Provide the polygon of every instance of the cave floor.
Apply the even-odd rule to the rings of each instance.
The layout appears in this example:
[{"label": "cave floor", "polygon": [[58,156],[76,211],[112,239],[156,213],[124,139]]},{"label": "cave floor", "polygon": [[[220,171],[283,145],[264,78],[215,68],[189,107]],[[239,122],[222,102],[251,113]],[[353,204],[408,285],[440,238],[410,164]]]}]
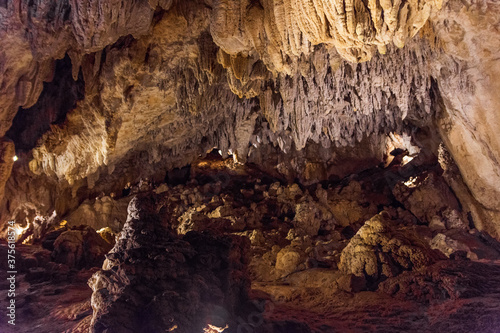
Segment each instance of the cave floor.
[{"label": "cave floor", "polygon": [[474,284],[487,284],[487,290],[482,294],[475,297],[427,302],[406,299],[402,297],[395,297],[381,291],[362,291],[358,293],[351,293],[339,290],[322,288],[309,288],[305,286],[277,285],[260,284],[252,286],[257,290],[268,293],[266,312],[265,316],[266,320],[277,322],[292,319],[301,323],[306,323],[312,332],[425,332],[500,332],[500,280],[498,275],[500,262],[496,261],[473,267],[485,274],[483,279],[475,280]]},{"label": "cave floor", "polygon": [[[137,196],[144,198],[154,197],[154,233],[165,233],[167,239],[189,240],[191,233],[222,235],[246,239],[245,264],[238,266],[251,284],[249,289],[250,311],[239,311],[238,326],[229,328],[229,332],[401,332],[500,332],[500,243],[471,226],[436,166],[413,168],[411,175],[398,169],[395,176],[387,177],[388,169],[376,169],[332,183],[309,186],[289,184],[230,162],[213,161],[191,168],[191,179],[182,183],[139,186],[125,197],[112,199],[118,202]],[[33,245],[18,245],[16,258],[20,273],[17,277],[17,313],[15,329],[2,321],[0,332],[87,332],[92,325],[91,287],[99,288],[90,276],[110,269],[109,263],[99,270],[103,257],[98,261],[86,261],[85,253],[95,249],[96,244],[76,243],[67,235],[82,235],[92,229],[72,226],[69,218],[67,224],[52,232],[52,241],[35,241]],[[157,245],[140,240],[148,231],[134,230],[134,223],[125,227],[112,252],[127,251],[127,240],[147,253]],[[156,273],[148,269],[134,276],[136,283],[154,278]],[[137,239],[123,239],[126,229],[139,235]],[[10,287],[3,276],[0,288],[4,292]],[[7,306],[7,297],[1,297],[0,304],[3,309]],[[96,299],[94,307],[102,309],[104,304]],[[120,290],[120,285],[116,285],[109,292]],[[2,254],[8,248],[1,243]],[[139,260],[133,270],[142,267]],[[119,273],[122,266],[115,266]],[[154,267],[156,261],[148,261]]]},{"label": "cave floor", "polygon": [[[244,320],[244,330],[259,332],[259,327],[265,322],[288,322],[288,330],[302,322],[309,327],[311,332],[440,332],[500,332],[500,261],[488,261],[488,263],[473,263],[474,268],[481,270],[485,274],[496,274],[496,276],[486,276],[474,283],[486,285],[483,293],[475,297],[424,302],[396,297],[380,291],[364,291],[353,293],[333,288],[311,287],[289,283],[253,283],[250,294],[262,312],[251,313]],[[26,282],[26,275],[19,275],[18,294],[16,298],[18,309],[15,328],[9,327],[2,321],[1,332],[49,333],[58,332],[73,333],[88,332],[92,314],[90,302],[91,291],[86,281],[95,270],[74,272],[68,281]],[[0,303],[3,309],[8,305],[4,298]],[[451,260],[444,265],[454,266]],[[311,269],[320,271],[324,269]]]}]

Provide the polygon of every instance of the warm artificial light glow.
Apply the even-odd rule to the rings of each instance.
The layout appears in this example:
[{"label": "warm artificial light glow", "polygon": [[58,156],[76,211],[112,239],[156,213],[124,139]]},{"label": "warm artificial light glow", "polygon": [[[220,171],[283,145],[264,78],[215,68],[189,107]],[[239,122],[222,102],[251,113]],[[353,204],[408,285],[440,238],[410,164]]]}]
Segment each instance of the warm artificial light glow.
[{"label": "warm artificial light glow", "polygon": [[17,155],[16,154],[13,158],[13,160],[15,163],[18,159]]},{"label": "warm artificial light glow", "polygon": [[417,177],[411,177],[406,181],[404,183],[405,185],[410,188],[416,187],[416,185]]},{"label": "warm artificial light glow", "polygon": [[67,223],[67,221],[66,220],[62,220],[59,224],[58,226],[55,226],[55,230],[59,230],[60,229],[66,227]]},{"label": "warm artificial light glow", "polygon": [[208,324],[207,323],[207,327],[204,328],[204,333],[220,333],[225,331],[228,327],[228,325],[224,326],[226,327],[219,327],[214,325]]},{"label": "warm artificial light glow", "polygon": [[405,165],[413,160],[414,157],[408,156],[404,156],[402,161],[402,165]]},{"label": "warm artificial light glow", "polygon": [[26,239],[22,241],[22,244],[26,245],[30,245],[32,244],[34,239],[33,234],[31,235],[29,235]]},{"label": "warm artificial light glow", "polygon": [[29,223],[25,226],[27,227],[22,227],[17,224],[15,224],[11,227],[14,229],[15,237],[15,242],[17,242],[28,228],[29,228]]}]

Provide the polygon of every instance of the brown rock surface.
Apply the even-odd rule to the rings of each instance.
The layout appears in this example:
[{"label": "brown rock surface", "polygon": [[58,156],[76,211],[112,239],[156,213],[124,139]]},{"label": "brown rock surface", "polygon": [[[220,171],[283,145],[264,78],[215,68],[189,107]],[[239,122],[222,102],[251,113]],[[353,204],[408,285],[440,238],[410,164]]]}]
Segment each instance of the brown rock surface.
[{"label": "brown rock surface", "polygon": [[223,327],[227,324],[233,325],[239,308],[245,304],[248,284],[245,275],[245,239],[237,237],[217,236],[192,232],[180,239],[161,225],[161,221],[155,213],[154,199],[147,198],[133,198],[129,206],[127,221],[115,246],[109,253],[101,271],[97,272],[88,282],[93,290],[92,305],[94,312],[91,324],[91,332],[146,332],[168,330],[176,330],[180,332],[198,332],[209,324]]},{"label": "brown rock surface", "polygon": [[438,253],[434,252],[423,240],[425,236],[414,227],[397,227],[392,221],[388,220],[386,212],[382,212],[365,223],[342,251],[340,259],[339,269],[346,274],[353,274],[357,276],[364,277],[371,283],[376,283],[387,278],[396,276],[405,270],[420,270],[430,265],[443,257]]},{"label": "brown rock surface", "polygon": [[91,227],[85,226],[81,226],[79,227],[74,227],[61,233],[55,240],[53,246],[52,258],[56,262],[64,264],[70,267],[83,268],[97,267],[102,264],[105,254],[113,247],[94,231]]},{"label": "brown rock surface", "polygon": [[[373,165],[381,162],[386,135],[392,132],[411,134],[437,120],[439,134],[456,162],[477,205],[469,208],[481,229],[496,235],[496,227],[486,220],[495,220],[498,176],[498,147],[493,134],[498,123],[494,111],[498,105],[493,77],[498,65],[496,52],[498,7],[493,0],[467,4],[456,0],[442,1],[372,2],[354,1],[340,2],[283,0],[258,2],[238,1],[212,1],[208,5],[195,1],[183,5],[169,1],[131,2],[119,7],[117,2],[54,4],[13,2],[0,7],[3,27],[1,37],[6,52],[0,60],[3,75],[0,93],[3,97],[0,133],[6,133],[16,115],[28,114],[34,104],[39,116],[58,114],[59,110],[43,98],[51,88],[42,82],[61,81],[60,62],[69,60],[73,79],[85,84],[82,100],[71,106],[65,119],[43,120],[45,130],[36,147],[21,163],[30,163],[29,171],[14,176],[35,179],[47,175],[55,188],[50,191],[78,193],[79,201],[104,191],[115,191],[144,177],[156,177],[158,164],[167,169],[184,165],[215,146],[225,157],[229,150],[241,161],[252,160],[286,177],[298,177],[307,182],[359,170],[355,162]],[[27,198],[39,210],[56,207],[64,214],[68,206],[52,200],[48,205],[38,198]],[[265,160],[271,149],[286,156],[275,164]],[[3,207],[4,219],[13,218],[15,201]],[[8,199],[18,197],[19,189],[12,185],[7,188]]]},{"label": "brown rock surface", "polygon": [[[53,320],[56,331],[73,332],[115,330],[171,330],[221,332],[227,322],[230,330],[256,332],[302,332],[499,331],[498,264],[500,229],[500,119],[498,111],[500,104],[500,6],[496,0],[379,0],[199,0],[187,1],[153,0],[48,1],[0,0],[0,233],[5,237],[9,230],[8,221],[14,221],[20,249],[20,316],[34,318],[39,328],[20,323],[22,331],[44,332]],[[87,295],[80,284],[90,274],[83,268],[99,265],[119,230],[123,230],[103,269],[92,278],[94,314],[91,324]],[[247,302],[246,283],[252,280],[254,302]],[[134,194],[142,199],[134,201],[126,224],[127,205]],[[48,295],[52,284],[61,299]],[[55,305],[49,309],[36,308],[48,302]],[[33,252],[19,243],[33,244]],[[75,291],[75,300],[63,291]]]},{"label": "brown rock surface", "polygon": [[[90,227],[80,230],[58,229],[47,234],[43,244],[51,250],[39,250],[39,245],[20,245],[20,315],[30,313],[33,325],[18,321],[24,332],[53,332],[54,326],[70,332],[103,331],[161,331],[177,325],[177,330],[191,332],[218,332],[228,324],[226,331],[283,332],[365,332],[438,331],[447,326],[457,332],[474,331],[495,332],[499,322],[498,310],[498,242],[475,229],[456,228],[436,230],[422,224],[391,197],[390,184],[383,178],[387,170],[379,169],[324,186],[301,187],[297,184],[283,185],[253,169],[227,162],[212,162],[216,169],[196,169],[185,184],[152,186],[132,185],[132,190],[144,188],[131,202],[128,220],[101,270],[81,270],[51,261],[60,248],[76,249],[70,253],[75,257],[83,242],[70,242],[72,246],[60,246],[69,242],[75,231],[80,235]],[[368,203],[384,210],[362,226],[357,223],[349,225],[354,236],[327,219],[329,199]],[[319,231],[311,235],[296,231],[296,207],[306,204],[315,213],[313,218],[321,220]],[[455,241],[451,254],[440,245],[436,248],[450,256],[439,255],[431,250],[440,234]],[[185,224],[186,212],[197,212],[201,218],[194,224]],[[91,302],[84,283],[94,273],[89,282],[94,291]],[[183,225],[196,227],[198,231],[176,232]],[[238,228],[230,228],[231,218],[245,222]],[[222,164],[229,170],[223,179]],[[38,306],[45,301],[51,301],[50,306]]]}]

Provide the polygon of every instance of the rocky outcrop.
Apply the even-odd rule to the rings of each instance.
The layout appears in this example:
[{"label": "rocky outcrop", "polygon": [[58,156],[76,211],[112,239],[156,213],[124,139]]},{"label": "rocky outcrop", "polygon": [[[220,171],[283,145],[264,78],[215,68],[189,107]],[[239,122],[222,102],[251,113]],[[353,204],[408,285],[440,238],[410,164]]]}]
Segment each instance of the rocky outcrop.
[{"label": "rocky outcrop", "polygon": [[[499,84],[500,6],[495,0],[379,0],[199,0],[187,1],[153,0],[48,1],[0,0],[0,231],[4,234],[11,219],[20,234],[17,246],[19,318],[31,318],[34,324],[19,321],[20,332],[113,332],[345,332],[497,332],[500,325],[500,286],[498,262],[500,254],[500,193]],[[92,300],[85,283],[91,275]],[[10,288],[2,276],[0,290]]]},{"label": "rocky outcrop", "polygon": [[436,234],[430,243],[431,248],[437,249],[448,257],[465,257],[472,260],[496,260],[500,259],[500,247],[496,241],[486,234],[482,234],[476,230],[472,230],[468,232],[458,229],[444,231]]},{"label": "rocky outcrop", "polygon": [[70,267],[80,268],[88,268],[100,266],[104,259],[104,255],[111,249],[111,245],[98,235],[95,230],[87,226],[81,226],[79,227],[74,227],[61,233],[55,240],[53,244],[52,258],[55,262],[62,263]]},{"label": "rocky outcrop", "polygon": [[[450,299],[454,300],[478,297],[493,290],[488,290],[489,286],[498,286],[498,267],[493,265],[468,261],[458,260],[456,261],[446,262],[442,261],[428,267],[424,270],[416,273],[403,273],[397,278],[383,282],[380,286],[381,290],[402,299],[415,299],[422,302],[428,302],[438,300]],[[499,291],[495,289],[495,294]]]},{"label": "rocky outcrop", "polygon": [[[78,229],[49,224],[53,230],[41,239],[46,250],[40,250],[36,238],[30,246],[18,244],[19,250],[20,313],[29,314],[40,333],[52,332],[54,328],[76,332],[101,331],[162,331],[177,326],[176,330],[191,332],[247,331],[262,332],[328,332],[334,329],[375,332],[435,330],[448,324],[459,331],[460,323],[470,331],[495,332],[499,318],[497,270],[500,244],[486,234],[457,222],[457,216],[444,214],[428,223],[417,218],[392,196],[393,183],[386,173],[402,169],[394,164],[386,168],[375,168],[345,179],[316,186],[281,183],[257,169],[227,160],[216,159],[212,157],[194,164],[181,185],[172,172],[167,184],[155,184],[146,180],[130,188],[130,195],[119,200],[131,200],[127,220],[114,247],[107,255],[102,268],[79,269],[73,259],[90,248],[83,234],[99,236],[88,227]],[[437,164],[412,169],[412,177],[436,172]],[[359,206],[364,212],[339,221],[338,213]],[[108,247],[114,237],[110,228],[104,228],[99,234]],[[421,182],[423,190],[440,181],[437,172],[431,183]],[[91,274],[92,302],[84,287]],[[431,212],[435,214],[435,205],[421,205]],[[362,217],[373,211],[375,215],[368,219]],[[24,331],[29,331],[25,323],[19,323]]]},{"label": "rocky outcrop", "polygon": [[161,220],[155,212],[155,201],[151,198],[134,198],[129,205],[127,221],[114,248],[108,255],[102,270],[98,272],[90,279],[89,284],[93,290],[92,305],[94,312],[91,325],[91,332],[117,331],[122,332],[146,332],[168,330],[177,330],[181,332],[200,332],[210,324],[220,328],[228,324],[234,327],[237,314],[245,304],[248,285],[245,269],[245,249],[247,244],[243,238],[227,236],[212,236],[208,234],[192,232],[180,239],[161,224]]},{"label": "rocky outcrop", "polygon": [[463,6],[453,1],[448,1],[441,12],[431,19],[435,33],[448,57],[441,60],[436,78],[439,85],[440,105],[444,115],[438,121],[438,129],[445,145],[459,169],[470,194],[464,189],[460,191],[464,201],[469,202],[471,212],[480,228],[499,238],[500,232],[498,224],[489,222],[498,220],[500,215],[497,202],[500,198],[500,173],[498,168],[500,157],[500,142],[497,136],[491,134],[500,126],[500,121],[497,110],[500,103],[500,97],[495,93],[498,89],[498,80],[494,79],[500,72],[497,44],[500,40],[498,29],[500,22],[498,14],[500,7],[495,1],[468,2]]},{"label": "rocky outcrop", "polygon": [[[226,157],[228,152],[241,162],[251,161],[289,180],[297,178],[307,183],[360,171],[362,164],[375,165],[383,161],[386,134],[407,132],[416,141],[419,131],[437,126],[440,137],[428,140],[443,140],[457,164],[472,203],[468,209],[480,228],[497,236],[496,226],[487,220],[496,220],[498,169],[498,147],[493,134],[498,123],[493,112],[499,103],[494,95],[496,84],[488,78],[497,70],[496,31],[498,6],[491,0],[467,3],[454,0],[390,2],[295,0],[253,2],[244,0],[178,3],[170,1],[133,1],[121,6],[111,0],[86,5],[78,1],[56,4],[13,2],[0,7],[3,31],[0,36],[7,51],[0,60],[3,75],[0,93],[3,97],[0,134],[9,134],[18,148],[29,142],[37,147],[18,160],[23,172],[14,171],[15,180],[7,184],[2,219],[23,219],[14,208],[27,202],[42,215],[51,214],[54,207],[61,216],[85,200],[101,194],[120,191],[128,182],[137,183],[143,178],[162,179],[166,170],[186,165],[215,147]],[[50,183],[50,192],[64,193],[68,200],[36,195],[18,201],[22,190],[15,186],[23,177],[39,183]],[[57,92],[57,81],[67,90],[67,103],[52,105],[47,97]],[[12,164],[4,163],[6,180]],[[464,156],[475,156],[474,163]],[[270,153],[278,156],[268,160]]]},{"label": "rocky outcrop", "polygon": [[442,177],[432,172],[430,173],[422,173],[405,181],[395,184],[392,192],[397,200],[404,204],[405,208],[418,218],[422,222],[430,223],[433,219],[443,219],[448,226],[457,225],[461,225],[467,228],[468,224],[466,217],[461,212],[458,201]]},{"label": "rocky outcrop", "polygon": [[432,264],[443,257],[439,252],[435,252],[422,240],[426,237],[419,233],[417,228],[398,228],[389,220],[386,213],[383,212],[368,221],[359,229],[357,233],[343,250],[340,258],[339,269],[346,274],[351,274],[365,278],[371,283],[376,283],[387,278],[394,277],[406,270],[420,270]]},{"label": "rocky outcrop", "polygon": [[130,198],[123,198],[119,200],[115,200],[108,196],[101,196],[103,197],[98,197],[93,200],[85,200],[79,207],[66,217],[69,226],[78,226],[84,224],[98,230],[102,228],[109,228],[115,232],[119,232],[123,226],[126,220],[126,212]]}]

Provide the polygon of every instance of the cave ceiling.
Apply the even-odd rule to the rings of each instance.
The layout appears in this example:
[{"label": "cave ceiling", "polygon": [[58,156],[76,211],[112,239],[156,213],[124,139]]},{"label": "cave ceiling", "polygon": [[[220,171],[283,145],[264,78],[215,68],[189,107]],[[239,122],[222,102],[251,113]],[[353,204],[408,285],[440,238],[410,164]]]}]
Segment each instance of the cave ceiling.
[{"label": "cave ceiling", "polygon": [[499,84],[500,6],[496,1],[423,1],[299,0],[181,1],[99,0],[33,1],[15,0],[0,3],[0,133],[1,137],[0,191],[3,195],[2,221],[15,217],[17,207],[30,207],[36,211],[65,213],[76,207],[82,200],[102,192],[116,191],[143,178],[163,178],[167,170],[184,166],[215,149],[241,163],[250,162],[277,176],[309,183],[332,177],[340,178],[382,162],[390,134],[409,135],[415,144],[435,152],[442,143],[458,166],[463,205],[468,206],[479,227],[499,237],[500,224],[491,221],[499,217],[498,203],[500,196]]}]

